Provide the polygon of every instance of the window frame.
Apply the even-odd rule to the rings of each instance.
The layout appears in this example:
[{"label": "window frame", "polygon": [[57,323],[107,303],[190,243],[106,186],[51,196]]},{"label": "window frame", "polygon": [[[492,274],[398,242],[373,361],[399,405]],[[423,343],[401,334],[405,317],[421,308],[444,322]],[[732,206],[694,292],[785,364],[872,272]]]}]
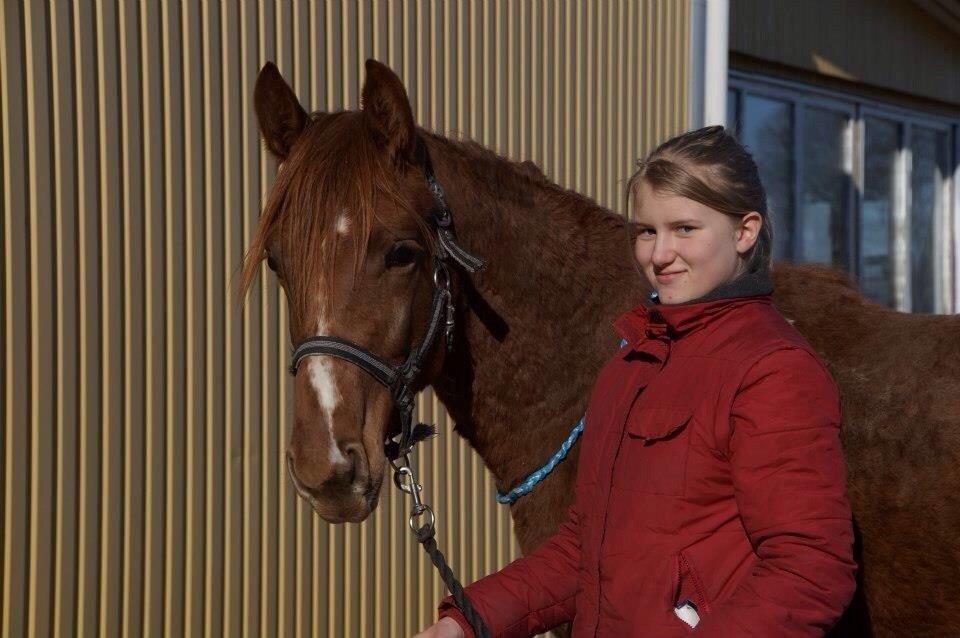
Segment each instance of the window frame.
[{"label": "window frame", "polygon": [[875,117],[897,124],[898,136],[894,205],[891,214],[893,220],[891,266],[894,306],[898,310],[909,312],[912,305],[910,247],[910,222],[912,163],[912,129],[918,125],[947,135],[947,159],[940,196],[943,203],[934,222],[934,244],[937,249],[934,259],[934,312],[960,312],[960,228],[960,119],[954,119],[823,87],[731,69],[728,78],[728,92],[733,92],[733,126],[738,135],[741,130],[744,98],[749,95],[791,103],[794,156],[793,194],[794,226],[791,230],[793,255],[802,256],[803,211],[802,207],[804,124],[806,109],[812,106],[846,116],[843,145],[843,168],[849,179],[845,225],[845,269],[859,281],[861,239],[859,225],[861,200],[865,181],[864,153],[866,117]]}]

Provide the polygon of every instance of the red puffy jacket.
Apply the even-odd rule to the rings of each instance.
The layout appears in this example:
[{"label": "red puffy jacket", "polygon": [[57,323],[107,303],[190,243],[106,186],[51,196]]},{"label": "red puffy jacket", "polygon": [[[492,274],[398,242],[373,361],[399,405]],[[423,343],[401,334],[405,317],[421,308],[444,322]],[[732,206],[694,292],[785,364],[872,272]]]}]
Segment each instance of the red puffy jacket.
[{"label": "red puffy jacket", "polygon": [[[845,470],[839,434],[841,416],[837,386],[809,344],[776,310],[768,293],[668,305],[641,305],[619,317],[613,325],[627,342],[601,369],[588,403],[573,504],[560,528],[534,551],[466,588],[466,593],[495,636],[529,636],[573,620],[573,636],[718,637],[735,636],[820,637],[836,622],[856,589],[851,513],[845,490]],[[696,605],[700,620],[694,630],[674,614],[675,603],[688,599]],[[440,616],[453,616],[472,637],[473,633],[449,596],[440,603]]]}]

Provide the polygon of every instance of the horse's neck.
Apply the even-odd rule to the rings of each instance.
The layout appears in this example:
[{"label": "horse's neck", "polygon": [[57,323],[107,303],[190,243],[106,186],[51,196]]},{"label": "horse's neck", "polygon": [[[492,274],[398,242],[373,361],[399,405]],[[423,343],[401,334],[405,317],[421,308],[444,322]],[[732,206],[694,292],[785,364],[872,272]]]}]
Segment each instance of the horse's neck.
[{"label": "horse's neck", "polygon": [[429,144],[438,179],[445,189],[460,244],[488,262],[486,271],[462,279],[459,341],[433,386],[457,422],[457,431],[471,442],[503,487],[511,485],[550,456],[582,414],[597,370],[618,343],[610,324],[618,314],[637,304],[645,291],[634,267],[624,219],[582,196],[556,187],[533,171],[469,146],[431,137]]}]

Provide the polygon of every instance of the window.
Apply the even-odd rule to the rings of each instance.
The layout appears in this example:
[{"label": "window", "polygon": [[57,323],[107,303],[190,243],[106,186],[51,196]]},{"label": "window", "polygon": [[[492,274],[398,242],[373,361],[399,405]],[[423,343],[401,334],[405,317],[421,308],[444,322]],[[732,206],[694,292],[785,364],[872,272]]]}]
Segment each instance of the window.
[{"label": "window", "polygon": [[796,229],[799,260],[828,264],[847,264],[850,252],[846,244],[851,232],[848,228],[851,168],[849,158],[851,117],[845,113],[812,106],[803,109],[802,132],[803,142],[800,155],[800,214]]},{"label": "window", "polygon": [[948,139],[944,132],[922,126],[914,125],[911,131],[910,156],[911,164],[910,177],[909,232],[911,309],[920,312],[935,312],[937,294],[940,282],[936,274],[940,255],[938,239],[941,223],[941,215],[945,205],[944,186],[946,181]]},{"label": "window", "polygon": [[861,200],[859,222],[859,279],[862,292],[880,302],[895,307],[895,290],[893,282],[893,243],[894,233],[893,211],[896,207],[895,196],[897,189],[897,160],[900,136],[900,126],[895,122],[868,116],[865,120],[864,164],[864,192]]},{"label": "window", "polygon": [[960,122],[796,83],[731,71],[727,106],[729,126],[754,156],[767,192],[774,237],[773,258],[838,265],[854,276],[864,294],[895,309],[917,312],[956,312],[954,227],[960,214],[955,180],[957,136]]},{"label": "window", "polygon": [[743,121],[750,123],[741,130],[740,139],[750,149],[758,166],[767,197],[774,235],[773,257],[791,259],[794,255],[791,233],[786,230],[793,227],[795,221],[793,183],[794,168],[793,137],[793,109],[790,103],[747,94],[743,102]]}]

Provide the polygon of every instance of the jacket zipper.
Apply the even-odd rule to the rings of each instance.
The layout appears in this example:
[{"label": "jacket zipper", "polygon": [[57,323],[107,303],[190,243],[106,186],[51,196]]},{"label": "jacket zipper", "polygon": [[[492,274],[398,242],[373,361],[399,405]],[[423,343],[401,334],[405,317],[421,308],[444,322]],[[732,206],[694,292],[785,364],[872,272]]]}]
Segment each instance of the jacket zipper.
[{"label": "jacket zipper", "polygon": [[[612,490],[613,470],[620,453],[625,432],[625,424],[632,406],[646,386],[645,384],[631,392],[632,397],[623,410],[622,414],[618,415],[619,428],[618,429],[619,435],[616,441],[616,446],[606,480],[606,496],[604,508],[603,522],[600,531],[597,552],[597,623],[594,629],[594,635],[597,636],[599,631],[600,609],[600,602],[602,598],[602,575],[600,567],[603,561],[603,548],[609,513],[609,503]],[[636,377],[632,380],[636,382]]]}]

